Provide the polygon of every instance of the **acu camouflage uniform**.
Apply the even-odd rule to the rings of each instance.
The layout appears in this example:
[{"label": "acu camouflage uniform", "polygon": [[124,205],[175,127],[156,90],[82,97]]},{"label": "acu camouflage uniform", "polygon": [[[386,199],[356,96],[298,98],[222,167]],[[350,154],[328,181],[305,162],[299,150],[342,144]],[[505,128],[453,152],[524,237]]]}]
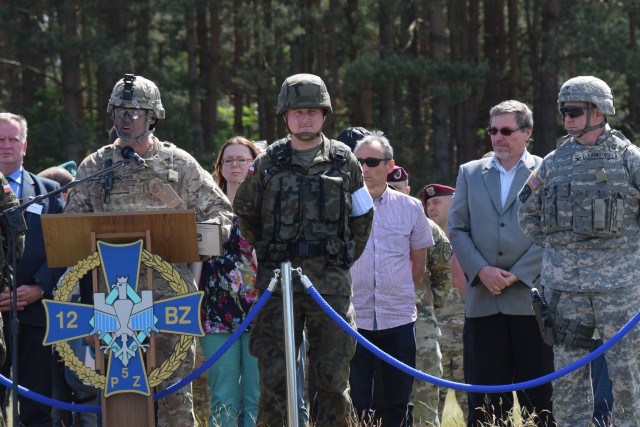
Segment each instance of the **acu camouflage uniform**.
[{"label": "acu camouflage uniform", "polygon": [[[290,137],[277,141],[256,159],[238,190],[234,202],[234,211],[238,217],[243,236],[257,250],[258,266],[255,288],[265,290],[280,262],[290,259],[293,268],[300,267],[329,305],[355,329],[355,313],[350,301],[352,289],[349,268],[364,250],[371,229],[373,209],[357,217],[351,216],[351,195],[364,187],[361,170],[355,157],[344,143],[329,140],[322,134],[322,143],[313,149],[301,152],[292,151]],[[348,419],[354,415],[349,394],[349,363],[355,351],[355,341],[333,322],[303,289],[297,274],[293,274],[294,304],[295,348],[300,348],[303,330],[306,325],[310,362],[316,374],[317,397],[318,411],[317,426],[347,426]],[[276,427],[287,425],[286,388],[282,307],[281,296],[278,289],[256,318],[250,345],[251,352],[258,358],[261,390],[259,404],[258,425]],[[331,147],[337,149],[342,160],[336,164],[336,157],[330,155]],[[276,164],[270,153],[283,157],[283,163]],[[305,162],[313,154],[313,161]]]},{"label": "acu camouflage uniform", "polygon": [[[464,296],[453,286],[448,294],[442,307],[436,309],[436,316],[441,331],[441,335],[438,340],[442,356],[443,378],[455,382],[464,383],[462,330],[464,325],[465,309]],[[455,395],[466,420],[468,413],[467,392],[455,390]],[[447,393],[447,389],[440,389],[438,410],[442,417],[445,400]]]},{"label": "acu camouflage uniform", "polygon": [[[230,203],[208,172],[204,171],[192,156],[168,142],[162,142],[152,136],[153,147],[144,156],[147,167],[139,167],[132,164],[114,172],[112,188],[106,202],[101,179],[75,187],[68,200],[64,213],[113,212],[146,211],[169,208],[163,201],[150,193],[150,181],[156,178],[173,189],[182,201],[173,209],[194,209],[197,222],[217,222],[229,228],[232,216]],[[193,399],[190,384],[158,402],[158,426],[194,426]],[[105,164],[114,164],[122,159],[119,145],[111,144],[86,157],[78,168],[76,179],[82,179],[103,169]],[[173,353],[180,336],[176,334],[156,334],[156,351],[158,364]],[[171,377],[164,381],[158,388],[163,389],[192,373],[195,361],[195,340],[185,360]],[[175,296],[167,282],[154,270],[153,286],[154,300],[163,299]],[[197,292],[193,274],[187,264],[172,264],[189,286],[189,292]],[[147,268],[141,268],[139,283],[146,283]]]},{"label": "acu camouflage uniform", "polygon": [[[538,170],[531,175],[519,196],[523,204],[520,209],[519,222],[524,234],[544,248],[542,278],[546,300],[551,301],[555,290],[557,316],[591,330],[596,327],[603,340],[608,340],[634,316],[640,306],[640,270],[637,263],[640,258],[639,220],[640,180],[640,149],[632,144],[619,132],[606,125],[594,146],[584,146],[572,137],[544,159]],[[640,426],[640,331],[636,326],[613,349],[605,354],[612,382],[615,405],[612,412],[613,423],[617,426]],[[559,426],[588,426],[593,412],[593,399],[589,364],[554,382],[554,414]],[[588,355],[589,349],[565,344],[556,326],[554,352],[556,370]]]},{"label": "acu camouflage uniform", "polygon": [[[439,344],[441,333],[433,308],[442,308],[447,294],[451,286],[451,245],[443,230],[432,220],[428,219],[433,234],[434,246],[427,248],[426,264],[428,273],[422,279],[416,289],[416,305],[417,309],[416,332],[416,368],[425,373],[438,377],[442,377],[443,373],[441,350]],[[413,416],[415,425],[439,426],[438,407],[438,388],[435,384],[417,379],[413,384],[412,401],[414,405]]]}]

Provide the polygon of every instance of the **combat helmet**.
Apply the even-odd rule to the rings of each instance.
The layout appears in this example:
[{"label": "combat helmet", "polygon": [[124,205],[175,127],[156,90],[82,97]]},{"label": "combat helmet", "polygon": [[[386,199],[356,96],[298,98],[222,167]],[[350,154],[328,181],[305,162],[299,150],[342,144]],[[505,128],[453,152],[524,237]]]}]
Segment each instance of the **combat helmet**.
[{"label": "combat helmet", "polygon": [[558,95],[557,103],[562,106],[564,102],[573,101],[579,101],[591,103],[602,113],[606,115],[615,115],[614,101],[614,97],[611,89],[605,82],[598,78],[593,76],[579,76],[570,79],[563,84]]},{"label": "combat helmet", "polygon": [[314,108],[319,108],[324,109],[326,113],[332,113],[332,107],[330,97],[325,84],[321,78],[312,74],[296,74],[285,79],[282,85],[277,101],[276,114],[279,116],[289,109]]},{"label": "combat helmet", "polygon": [[165,119],[165,110],[162,105],[160,92],[155,83],[141,76],[137,76],[132,74],[125,74],[124,78],[118,81],[114,86],[108,103],[107,112],[111,114],[115,121],[115,110],[117,107],[150,110],[153,114],[147,114],[146,121],[145,132],[137,137],[133,138],[129,137],[125,137],[116,129],[119,138],[124,142],[129,144],[139,142],[152,132],[156,122],[152,123],[152,117],[159,119]]},{"label": "combat helmet", "polygon": [[132,74],[125,74],[125,77],[117,82],[112,91],[107,110],[110,114],[114,107],[118,107],[142,109],[152,110],[156,118],[161,119],[165,119],[165,111],[162,105],[159,88],[153,82],[141,76],[136,76]]}]

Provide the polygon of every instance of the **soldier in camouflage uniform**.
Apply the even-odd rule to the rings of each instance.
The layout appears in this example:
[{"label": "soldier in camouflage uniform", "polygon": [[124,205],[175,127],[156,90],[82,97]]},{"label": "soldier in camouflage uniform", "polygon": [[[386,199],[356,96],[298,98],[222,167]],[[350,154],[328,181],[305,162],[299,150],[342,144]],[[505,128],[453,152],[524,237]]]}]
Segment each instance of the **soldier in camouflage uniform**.
[{"label": "soldier in camouflage uniform", "polygon": [[[130,165],[115,171],[113,176],[75,187],[70,194],[65,213],[148,211],[163,209],[194,209],[197,222],[216,222],[227,227],[231,224],[231,206],[228,199],[215,183],[212,176],[202,168],[192,156],[168,142],[162,142],[152,134],[158,119],[164,119],[165,113],[157,86],[151,81],[141,76],[127,74],[114,85],[107,109],[112,117],[118,137],[115,142],[101,148],[83,160],[77,171],[77,179],[82,179],[124,159],[120,150],[128,145],[147,162],[145,166]],[[195,422],[191,384],[158,402],[158,426],[194,426]],[[172,354],[180,335],[160,333],[156,335],[156,353],[160,363]],[[158,387],[165,388],[192,372],[195,361],[195,341],[189,350],[187,357],[173,375]],[[153,288],[155,300],[175,296],[167,282],[154,270]],[[194,275],[186,264],[173,264],[175,268],[186,282],[192,292],[197,291]],[[146,269],[141,269],[139,283],[146,283]]]},{"label": "soldier in camouflage uniform", "polygon": [[[417,309],[416,332],[416,369],[436,377],[443,377],[442,355],[440,344],[441,334],[439,319],[435,314],[435,309],[443,308],[444,301],[451,287],[451,247],[445,232],[433,221],[429,219],[429,224],[433,235],[434,245],[427,248],[426,267],[427,273],[416,287],[416,305]],[[414,425],[440,426],[438,411],[439,399],[439,387],[432,383],[416,379],[413,384],[412,395]],[[396,165],[386,178],[389,185],[399,191],[409,195],[408,174],[401,166]]]},{"label": "soldier in camouflage uniform", "polygon": [[[352,289],[349,267],[362,253],[370,232],[374,206],[365,187],[360,167],[347,146],[338,141],[328,139],[321,131],[326,115],[332,112],[330,98],[324,83],[317,75],[297,74],[284,80],[277,102],[277,114],[283,118],[290,132],[289,136],[275,142],[256,159],[238,190],[234,202],[234,211],[238,216],[243,237],[257,250],[258,266],[255,287],[263,291],[281,262],[291,260],[293,268],[300,267],[326,301],[343,318],[355,328],[354,311],[350,299]],[[302,343],[302,331],[306,325],[310,364],[314,368],[317,391],[318,413],[317,426],[346,426],[352,414],[352,404],[349,395],[349,362],[355,351],[354,340],[334,323],[302,288],[298,275],[292,275],[294,292],[295,349]],[[259,360],[260,386],[258,425],[279,427],[287,423],[284,341],[281,296],[275,293],[256,318],[250,345],[251,351]]]},{"label": "soldier in camouflage uniform", "polygon": [[[640,178],[640,150],[621,133],[608,125],[606,116],[615,114],[613,93],[605,82],[593,76],[580,76],[568,80],[561,88],[557,100],[569,137],[561,146],[546,156],[539,168],[530,176],[519,195],[521,203],[519,222],[524,233],[544,248],[542,278],[543,292],[556,327],[544,335],[554,344],[555,368],[559,369],[587,355],[593,344],[593,335],[596,328],[604,341],[608,340],[634,316],[640,306],[640,271],[637,266],[640,255],[639,220]],[[638,355],[640,344],[640,330],[636,326],[612,350],[605,353],[610,376],[613,382],[614,405],[610,421],[617,426],[640,426],[640,365]],[[588,365],[554,382],[554,413],[559,426],[588,426],[593,412],[592,385]],[[605,419],[602,425],[610,425]]]},{"label": "soldier in camouflage uniform", "polygon": [[[440,322],[436,314],[436,310],[444,308],[445,299],[451,286],[451,246],[447,237],[444,232],[436,223],[429,219],[435,245],[427,249],[427,273],[416,288],[417,321],[416,319],[417,368],[421,371],[437,377],[443,377],[442,353],[440,345],[441,335]],[[414,425],[439,426],[438,406],[439,402],[439,390],[436,385],[426,381],[416,380],[413,386],[412,400],[414,404]]]},{"label": "soldier in camouflage uniform", "polygon": [[[442,356],[443,378],[464,384],[462,332],[464,321],[464,296],[458,288],[451,286],[444,297],[444,302],[440,307],[436,307],[435,314],[440,328],[441,334],[438,340]],[[449,186],[438,184],[428,184],[421,190],[421,197],[427,216],[438,224],[448,237],[447,228],[448,211],[455,189]],[[465,392],[455,390],[456,397],[466,418],[468,410],[467,405],[467,396]],[[442,416],[447,389],[440,389],[438,411]],[[450,268],[453,268],[453,257],[450,262]],[[449,283],[453,282],[450,270]],[[464,290],[464,282],[459,286]]]}]

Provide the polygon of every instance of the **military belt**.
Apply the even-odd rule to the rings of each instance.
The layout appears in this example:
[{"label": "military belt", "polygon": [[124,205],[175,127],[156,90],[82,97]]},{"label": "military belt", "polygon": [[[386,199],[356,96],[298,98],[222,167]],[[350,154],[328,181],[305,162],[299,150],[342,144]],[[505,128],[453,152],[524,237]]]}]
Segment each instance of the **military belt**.
[{"label": "military belt", "polygon": [[320,242],[298,242],[289,244],[289,253],[291,257],[311,257],[320,256],[325,253],[325,247],[324,243]]}]

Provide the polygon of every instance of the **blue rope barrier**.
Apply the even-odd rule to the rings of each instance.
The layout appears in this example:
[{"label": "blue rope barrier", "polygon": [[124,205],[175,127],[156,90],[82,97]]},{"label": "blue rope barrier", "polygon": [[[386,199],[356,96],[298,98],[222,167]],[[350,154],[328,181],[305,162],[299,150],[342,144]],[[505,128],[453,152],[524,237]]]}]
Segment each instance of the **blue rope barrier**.
[{"label": "blue rope barrier", "polygon": [[227,341],[202,365],[184,378],[154,395],[154,400],[156,401],[178,390],[194,380],[206,372],[206,370],[214,364],[240,337],[244,331],[253,320],[257,314],[263,307],[273,292],[267,289],[263,293],[258,301],[251,309],[236,331],[233,332]]},{"label": "blue rope barrier", "polygon": [[[586,356],[557,371],[538,378],[523,382],[503,385],[474,385],[455,382],[432,376],[409,366],[393,358],[362,336],[355,330],[329,306],[312,284],[298,269],[299,273],[308,292],[320,307],[346,332],[362,345],[378,357],[400,370],[419,379],[444,387],[462,391],[481,393],[503,393],[532,388],[556,379],[572,372],[601,356],[620,340],[634,327],[640,322],[640,311],[626,325],[601,346]],[[267,289],[252,308],[243,321],[224,344],[204,363],[187,376],[154,395],[154,402],[175,392],[193,381],[208,370],[240,337],[245,330],[264,306],[273,292]],[[79,405],[53,399],[39,394],[19,385],[18,394],[44,404],[72,412],[101,412],[101,406],[91,405]],[[13,382],[0,374],[0,383],[10,389]]]},{"label": "blue rope barrier", "polygon": [[[18,384],[18,394],[46,405],[59,408],[71,412],[101,412],[101,406],[91,405],[82,405],[74,404],[57,400],[32,391]],[[14,383],[9,379],[2,375],[0,375],[0,384],[10,389]]]},{"label": "blue rope barrier", "polygon": [[[306,286],[308,291],[312,297],[328,315],[340,325],[345,331],[362,345],[381,359],[404,372],[417,378],[440,386],[457,390],[478,393],[503,393],[532,388],[556,379],[574,371],[590,362],[601,355],[614,345],[640,321],[640,312],[635,315],[623,328],[600,347],[585,357],[557,371],[538,378],[523,382],[504,385],[474,385],[454,382],[429,375],[398,361],[382,351],[356,331],[329,306],[305,276],[301,276]],[[305,283],[305,277],[309,283]]]},{"label": "blue rope barrier", "polygon": [[[239,338],[268,300],[272,293],[270,290],[265,290],[263,294],[252,308],[236,330],[216,353],[202,365],[187,376],[163,390],[154,394],[154,402],[175,392],[193,381],[201,375],[219,359]],[[61,401],[39,394],[19,385],[18,390],[18,394],[52,407],[56,407],[71,412],[92,412],[96,413],[102,410],[102,406],[92,405],[80,405]],[[0,376],[0,384],[10,389],[12,385],[12,381],[1,375]]]}]

